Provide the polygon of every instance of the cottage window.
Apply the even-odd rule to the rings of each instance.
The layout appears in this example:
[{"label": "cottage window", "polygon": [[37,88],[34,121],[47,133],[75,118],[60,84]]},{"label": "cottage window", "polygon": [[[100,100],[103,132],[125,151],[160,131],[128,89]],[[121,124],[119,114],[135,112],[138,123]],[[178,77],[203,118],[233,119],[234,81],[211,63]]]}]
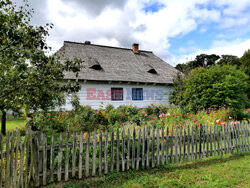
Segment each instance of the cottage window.
[{"label": "cottage window", "polygon": [[114,101],[122,101],[123,99],[123,88],[111,88],[111,100]]},{"label": "cottage window", "polygon": [[132,100],[143,100],[143,88],[132,88]]}]

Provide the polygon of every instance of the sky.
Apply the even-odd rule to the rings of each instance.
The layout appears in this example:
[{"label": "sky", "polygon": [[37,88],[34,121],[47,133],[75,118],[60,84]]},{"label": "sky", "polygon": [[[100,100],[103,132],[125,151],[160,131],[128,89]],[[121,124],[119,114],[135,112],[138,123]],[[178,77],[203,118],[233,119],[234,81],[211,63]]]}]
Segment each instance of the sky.
[{"label": "sky", "polygon": [[[133,43],[139,43],[140,49],[152,51],[158,56],[173,66],[192,60],[201,53],[223,55],[221,54],[234,55],[241,57],[246,50],[250,48],[250,0],[29,0],[29,4],[35,9],[31,23],[35,25],[44,25],[47,23],[53,23],[54,27],[50,32],[47,42],[52,48],[52,52],[56,52],[63,44],[63,41],[68,41],[83,42],[87,40],[94,44],[131,48]],[[19,6],[23,0],[14,0]]]}]

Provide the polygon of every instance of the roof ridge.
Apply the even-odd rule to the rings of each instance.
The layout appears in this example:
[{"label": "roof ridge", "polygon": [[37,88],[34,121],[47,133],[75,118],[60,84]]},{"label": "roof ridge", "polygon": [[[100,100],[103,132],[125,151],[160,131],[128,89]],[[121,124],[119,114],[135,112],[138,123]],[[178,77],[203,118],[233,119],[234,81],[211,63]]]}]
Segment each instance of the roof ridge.
[{"label": "roof ridge", "polygon": [[[65,42],[68,43],[79,44],[84,45],[88,45],[102,47],[112,48],[126,50],[131,50],[132,52],[132,49],[128,48],[119,47],[109,46],[104,45],[92,44],[86,44],[82,42],[67,41],[64,41],[65,44]],[[153,53],[152,51],[142,50],[140,50],[140,52],[144,52]]]}]

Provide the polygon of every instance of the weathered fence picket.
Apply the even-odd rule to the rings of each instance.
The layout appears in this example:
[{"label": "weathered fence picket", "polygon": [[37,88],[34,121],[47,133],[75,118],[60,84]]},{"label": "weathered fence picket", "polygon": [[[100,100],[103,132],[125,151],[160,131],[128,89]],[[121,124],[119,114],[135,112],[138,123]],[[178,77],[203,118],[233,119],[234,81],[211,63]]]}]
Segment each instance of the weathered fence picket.
[{"label": "weathered fence picket", "polygon": [[229,124],[220,126],[207,126],[207,125],[195,127],[168,127],[164,129],[145,127],[142,129],[133,129],[131,133],[129,129],[115,132],[102,131],[90,133],[73,133],[73,139],[69,133],[56,136],[52,135],[49,139],[45,134],[37,132],[27,131],[23,142],[17,129],[17,132],[7,133],[7,137],[0,134],[0,187],[23,187],[47,185],[52,182],[68,181],[71,177],[80,179],[98,174],[107,174],[113,171],[115,167],[117,172],[131,169],[147,168],[166,164],[192,160],[212,156],[222,156],[226,153],[234,154],[249,151],[249,135],[250,131],[247,122],[233,125]]}]

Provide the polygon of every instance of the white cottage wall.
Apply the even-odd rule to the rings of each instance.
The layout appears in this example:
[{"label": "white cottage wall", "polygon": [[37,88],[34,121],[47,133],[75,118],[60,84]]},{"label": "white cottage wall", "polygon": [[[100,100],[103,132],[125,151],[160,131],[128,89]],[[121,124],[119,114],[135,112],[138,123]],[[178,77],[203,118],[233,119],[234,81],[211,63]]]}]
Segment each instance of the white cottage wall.
[{"label": "white cottage wall", "polygon": [[[101,107],[105,108],[107,104],[112,104],[116,108],[121,105],[135,105],[140,108],[145,107],[153,103],[156,104],[167,104],[169,101],[169,94],[171,91],[172,86],[154,85],[137,84],[115,83],[109,83],[87,82],[82,84],[81,90],[78,93],[80,101],[80,105],[90,105],[93,109],[97,109]],[[111,88],[123,88],[123,101],[111,101]],[[132,100],[132,88],[143,88],[143,100]],[[70,97],[66,97],[66,104],[61,108],[67,110],[72,110],[72,106],[70,102]]]}]

